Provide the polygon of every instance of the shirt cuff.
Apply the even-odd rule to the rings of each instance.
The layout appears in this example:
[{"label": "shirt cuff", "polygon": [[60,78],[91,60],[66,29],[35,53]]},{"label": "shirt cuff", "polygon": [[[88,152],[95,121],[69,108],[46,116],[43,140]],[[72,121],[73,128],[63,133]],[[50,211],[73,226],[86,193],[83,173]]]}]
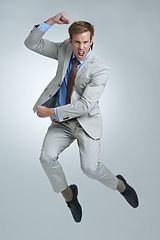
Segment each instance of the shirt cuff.
[{"label": "shirt cuff", "polygon": [[51,26],[43,22],[44,23],[42,23],[36,28],[44,32],[46,32]]},{"label": "shirt cuff", "polygon": [[57,120],[59,120],[58,113],[57,114],[57,109],[55,107],[54,110]]}]

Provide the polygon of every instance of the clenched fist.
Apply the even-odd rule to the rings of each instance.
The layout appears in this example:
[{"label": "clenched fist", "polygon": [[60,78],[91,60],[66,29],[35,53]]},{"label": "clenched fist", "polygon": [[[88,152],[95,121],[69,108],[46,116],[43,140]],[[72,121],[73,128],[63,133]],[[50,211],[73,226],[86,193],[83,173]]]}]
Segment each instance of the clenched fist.
[{"label": "clenched fist", "polygon": [[36,109],[37,116],[43,118],[48,117],[55,116],[55,113],[53,108],[48,108],[44,106],[37,106]]},{"label": "clenched fist", "polygon": [[59,24],[69,24],[69,18],[67,14],[68,13],[62,12],[60,13],[55,16],[48,19],[45,23],[51,26],[56,23]]}]

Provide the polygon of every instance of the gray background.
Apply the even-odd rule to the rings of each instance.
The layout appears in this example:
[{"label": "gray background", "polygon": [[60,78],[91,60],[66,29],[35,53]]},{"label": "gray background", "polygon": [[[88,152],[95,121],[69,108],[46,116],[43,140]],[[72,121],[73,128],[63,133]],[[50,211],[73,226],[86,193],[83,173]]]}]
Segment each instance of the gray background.
[{"label": "gray background", "polygon": [[[25,1],[1,1],[0,15],[1,29],[1,92],[0,96],[1,128],[0,132],[1,144],[0,177],[0,238],[4,240],[43,240],[86,239],[133,240],[138,239],[145,240],[156,239],[160,238],[159,229],[159,204],[160,200],[159,187],[159,144],[160,128],[159,99],[160,31],[159,25],[160,19],[160,2],[156,0],[110,0],[88,1],[83,0],[79,2],[71,1],[31,0]],[[79,225],[74,222],[60,194],[54,193],[39,163],[39,156],[43,138],[50,123],[50,119],[39,119],[32,111],[32,107],[39,95],[55,74],[56,62],[41,56],[28,50],[23,43],[25,39],[34,25],[42,22],[61,11],[67,11],[71,22],[78,20],[86,20],[92,22],[95,26],[95,35],[94,42],[96,52],[111,66],[111,74],[106,88],[100,102],[104,125],[101,146],[101,161],[116,174],[122,173],[136,189],[140,200],[140,208],[132,209],[117,192],[107,189],[99,183],[89,179],[80,171],[78,149],[75,143],[61,155],[60,160],[66,173],[68,182],[78,184],[80,193],[79,198],[83,208],[83,220]],[[56,26],[48,31],[45,37],[51,40],[60,41],[68,37],[67,26]]]}]

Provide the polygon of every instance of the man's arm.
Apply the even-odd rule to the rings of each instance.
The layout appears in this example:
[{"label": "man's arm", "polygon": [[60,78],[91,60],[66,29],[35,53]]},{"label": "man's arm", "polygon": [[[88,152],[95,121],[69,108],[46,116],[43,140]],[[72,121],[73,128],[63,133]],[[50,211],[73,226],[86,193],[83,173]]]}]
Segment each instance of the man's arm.
[{"label": "man's arm", "polygon": [[[26,39],[24,43],[27,48],[43,55],[54,58],[55,60],[57,57],[57,50],[59,46],[59,44],[54,43],[44,39],[42,39],[42,35],[43,36],[45,32],[41,31],[35,27],[34,28]],[[50,26],[52,26],[55,24],[69,24],[69,19],[66,13],[64,12],[62,12],[50,18],[44,23]],[[55,113],[53,108],[48,108],[44,106],[37,106],[36,110],[37,116],[42,118],[47,117],[52,117],[50,116],[56,117]]]},{"label": "man's arm", "polygon": [[[92,72],[90,80],[88,84],[85,88],[81,97],[76,101],[66,105],[57,107],[56,108],[58,116],[58,121],[61,122],[82,116],[88,113],[91,113],[97,104],[103,92],[109,76],[110,72],[109,66],[104,63],[104,62],[100,60],[96,60],[97,65],[99,65],[99,67],[95,66],[92,70]],[[49,109],[48,109],[43,106],[37,106],[39,111],[37,114],[40,117],[46,117],[50,116],[51,117],[55,117],[55,113],[53,108]]]},{"label": "man's arm", "polygon": [[[35,26],[26,39],[24,43],[26,47],[30,49],[31,50],[43,55],[57,60],[58,54],[58,50],[61,45],[61,43],[55,43],[53,42],[42,38],[45,33],[45,32],[38,29],[37,30],[37,26]],[[50,26],[52,26],[55,24],[69,24],[69,19],[66,13],[64,12],[62,12],[53,17],[49,18],[45,23]]]},{"label": "man's arm", "polygon": [[94,72],[91,76],[90,82],[88,84],[85,88],[82,95],[79,100],[76,101],[72,103],[62,106],[57,107],[57,113],[59,118],[59,122],[72,119],[72,118],[76,118],[92,112],[93,108],[94,109],[98,102],[103,92],[107,82],[110,73],[110,69],[107,65],[103,65],[105,66],[102,66]]}]

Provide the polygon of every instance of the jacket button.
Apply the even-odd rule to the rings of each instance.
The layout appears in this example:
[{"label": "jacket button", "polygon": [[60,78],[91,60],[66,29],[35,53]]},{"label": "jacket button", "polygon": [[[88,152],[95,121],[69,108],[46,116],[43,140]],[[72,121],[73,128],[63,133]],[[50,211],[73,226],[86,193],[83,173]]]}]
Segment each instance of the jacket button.
[{"label": "jacket button", "polygon": [[59,87],[62,85],[58,84],[58,88]]},{"label": "jacket button", "polygon": [[52,97],[52,95],[49,95],[49,97]]}]

